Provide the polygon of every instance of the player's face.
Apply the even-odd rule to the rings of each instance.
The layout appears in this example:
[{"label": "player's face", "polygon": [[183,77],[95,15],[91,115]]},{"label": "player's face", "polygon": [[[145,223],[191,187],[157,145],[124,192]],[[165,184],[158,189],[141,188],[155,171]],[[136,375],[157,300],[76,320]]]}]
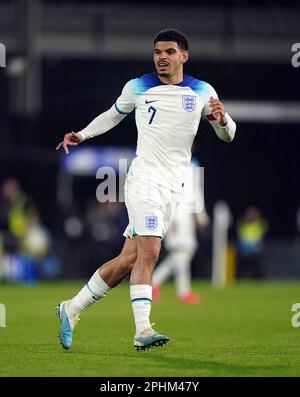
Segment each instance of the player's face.
[{"label": "player's face", "polygon": [[182,70],[183,64],[187,61],[188,57],[188,52],[181,49],[176,42],[168,41],[162,41],[156,43],[154,49],[154,61],[157,72],[159,76],[164,77],[170,77],[178,72]]}]

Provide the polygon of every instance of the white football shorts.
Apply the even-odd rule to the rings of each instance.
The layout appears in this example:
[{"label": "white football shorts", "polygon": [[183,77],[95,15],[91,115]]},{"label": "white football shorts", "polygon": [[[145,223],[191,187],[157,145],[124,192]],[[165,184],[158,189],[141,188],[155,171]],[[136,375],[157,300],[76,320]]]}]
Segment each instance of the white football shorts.
[{"label": "white football shorts", "polygon": [[177,210],[181,197],[181,193],[173,191],[141,176],[128,175],[125,184],[124,189],[125,203],[128,211],[129,223],[123,235],[132,239],[135,235],[148,236],[157,236],[163,238]]}]

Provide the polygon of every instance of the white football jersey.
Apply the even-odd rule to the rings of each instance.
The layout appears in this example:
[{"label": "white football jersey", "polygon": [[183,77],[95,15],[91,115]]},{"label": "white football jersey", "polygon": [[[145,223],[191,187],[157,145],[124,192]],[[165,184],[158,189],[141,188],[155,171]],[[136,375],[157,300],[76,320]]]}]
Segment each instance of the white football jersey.
[{"label": "white football jersey", "polygon": [[129,81],[124,87],[122,92],[115,104],[116,110],[122,114],[129,114],[134,108],[138,135],[136,157],[133,161],[130,170],[133,175],[146,177],[152,179],[157,183],[176,191],[181,191],[184,179],[184,172],[191,160],[191,149],[199,124],[202,115],[206,116],[211,114],[208,102],[211,96],[217,99],[217,93],[211,85],[205,82],[186,75],[181,83],[172,85],[162,83],[155,72]]},{"label": "white football jersey", "polygon": [[225,141],[231,141],[234,137],[236,125],[226,112],[228,124],[222,128],[211,113],[209,103],[210,97],[217,98],[217,93],[211,85],[205,82],[186,75],[180,84],[163,84],[155,72],[129,81],[124,87],[120,96],[111,108],[97,117],[85,128],[79,132],[81,139],[85,140],[104,133],[111,129],[116,125],[128,114],[135,109],[138,138],[136,156],[131,165],[130,174],[147,178],[176,192],[181,191],[186,167],[190,164],[191,154],[191,147],[198,129],[201,116],[206,116],[219,138]]}]

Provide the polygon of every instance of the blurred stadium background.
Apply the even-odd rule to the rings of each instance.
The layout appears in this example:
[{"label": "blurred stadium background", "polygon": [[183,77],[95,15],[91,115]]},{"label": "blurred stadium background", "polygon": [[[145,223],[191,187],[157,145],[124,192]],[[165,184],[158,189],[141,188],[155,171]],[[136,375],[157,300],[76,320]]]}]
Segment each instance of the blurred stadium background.
[{"label": "blurred stadium background", "polygon": [[[76,167],[65,161],[64,155],[55,151],[56,146],[66,132],[80,130],[97,115],[111,106],[125,82],[134,77],[152,71],[152,41],[156,32],[166,27],[175,27],[186,33],[190,40],[191,58],[184,71],[214,85],[239,127],[235,140],[231,146],[220,142],[206,123],[202,122],[196,141],[196,154],[205,170],[205,202],[211,222],[208,228],[199,234],[199,249],[193,261],[193,277],[210,279],[212,270],[212,236],[215,204],[221,201],[227,204],[231,215],[229,231],[229,256],[238,277],[255,277],[265,279],[300,279],[300,188],[299,181],[300,69],[292,66],[292,44],[300,41],[300,9],[298,1],[184,1],[138,1],[116,2],[97,1],[2,0],[0,4],[0,41],[6,46],[6,67],[0,68],[1,103],[0,142],[0,226],[1,236],[0,281],[33,281],[37,279],[75,279],[89,276],[97,266],[118,253],[122,243],[122,232],[127,223],[126,207],[121,203],[101,204],[96,201],[97,178],[96,171],[109,158],[113,166],[120,156],[131,157],[137,140],[133,114],[128,117],[112,131],[84,144],[83,148],[92,147]],[[240,265],[239,256],[243,254],[244,242],[255,257],[252,264]],[[251,211],[256,223],[255,230],[251,227]],[[247,228],[244,237],[241,224]],[[93,161],[96,154],[98,162]]]}]

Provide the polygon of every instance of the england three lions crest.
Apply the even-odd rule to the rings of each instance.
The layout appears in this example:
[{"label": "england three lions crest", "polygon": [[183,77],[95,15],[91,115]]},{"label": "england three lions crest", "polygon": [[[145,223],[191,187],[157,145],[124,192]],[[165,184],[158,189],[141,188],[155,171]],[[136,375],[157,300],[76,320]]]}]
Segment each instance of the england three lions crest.
[{"label": "england three lions crest", "polygon": [[196,106],[196,96],[187,95],[183,95],[182,97],[182,101],[183,109],[188,112],[191,112],[195,110]]},{"label": "england three lions crest", "polygon": [[145,225],[147,229],[152,230],[156,229],[158,225],[158,220],[157,216],[146,216],[145,219]]}]

